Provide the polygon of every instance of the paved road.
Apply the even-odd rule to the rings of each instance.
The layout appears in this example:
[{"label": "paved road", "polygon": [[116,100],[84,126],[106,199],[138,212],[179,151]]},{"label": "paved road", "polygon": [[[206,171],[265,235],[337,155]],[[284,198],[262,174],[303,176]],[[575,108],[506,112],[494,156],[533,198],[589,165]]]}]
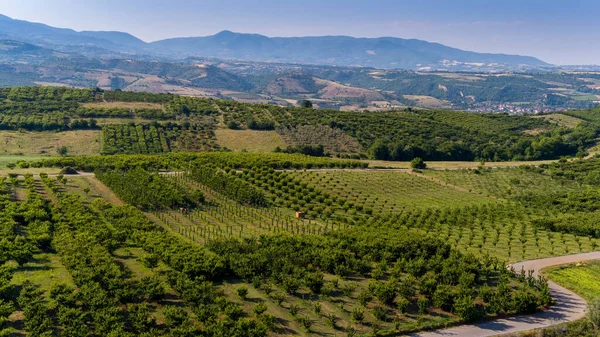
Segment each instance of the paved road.
[{"label": "paved road", "polygon": [[[476,324],[459,326],[452,328],[430,332],[418,333],[409,336],[416,337],[479,337],[494,336],[525,331],[534,329],[547,327],[565,322],[574,321],[584,317],[586,313],[586,301],[576,294],[550,281],[549,285],[552,295],[555,300],[555,304],[547,311],[531,315],[510,317],[510,318],[493,320]],[[516,271],[520,271],[523,266],[527,270],[534,270],[536,276],[541,269],[552,266],[561,265],[593,260],[600,260],[600,252],[593,252],[587,253],[520,262],[513,265]]]}]

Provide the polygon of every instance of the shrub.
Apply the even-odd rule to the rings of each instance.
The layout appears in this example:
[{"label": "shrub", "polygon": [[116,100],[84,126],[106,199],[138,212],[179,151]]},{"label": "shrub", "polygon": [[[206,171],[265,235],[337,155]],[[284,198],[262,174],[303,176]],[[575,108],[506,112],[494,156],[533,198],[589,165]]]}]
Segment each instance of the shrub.
[{"label": "shrub", "polygon": [[386,319],[387,314],[387,310],[385,307],[379,306],[377,306],[373,308],[372,312],[375,318],[381,321],[385,321]]},{"label": "shrub", "polygon": [[417,303],[419,310],[419,314],[423,315],[427,313],[428,309],[430,304],[428,299],[424,297],[422,297],[418,299]]},{"label": "shrub", "polygon": [[267,311],[267,306],[265,302],[260,302],[253,308],[253,312],[258,316],[262,315],[263,313]]},{"label": "shrub", "polygon": [[475,320],[478,316],[478,312],[472,298],[468,296],[463,296],[458,298],[454,304],[454,313],[464,322],[469,322]]},{"label": "shrub", "polygon": [[364,319],[364,309],[360,307],[354,307],[351,313],[351,319],[356,323],[362,323]]},{"label": "shrub", "polygon": [[396,302],[397,308],[400,313],[405,313],[410,303],[406,298],[402,297],[398,297],[396,300]]},{"label": "shrub", "polygon": [[60,172],[62,174],[78,174],[77,170],[72,167],[68,166],[63,168],[62,168]]},{"label": "shrub", "polygon": [[520,289],[513,294],[512,307],[515,312],[519,314],[528,314],[535,313],[537,309],[537,299],[536,295],[531,292],[530,290],[526,289]]},{"label": "shrub", "polygon": [[417,157],[412,160],[411,161],[411,168],[416,169],[426,169],[427,166],[425,162],[424,162],[422,158]]},{"label": "shrub", "polygon": [[248,292],[248,288],[243,286],[238,288],[237,289],[237,293],[239,297],[243,300],[246,300],[247,298]]}]

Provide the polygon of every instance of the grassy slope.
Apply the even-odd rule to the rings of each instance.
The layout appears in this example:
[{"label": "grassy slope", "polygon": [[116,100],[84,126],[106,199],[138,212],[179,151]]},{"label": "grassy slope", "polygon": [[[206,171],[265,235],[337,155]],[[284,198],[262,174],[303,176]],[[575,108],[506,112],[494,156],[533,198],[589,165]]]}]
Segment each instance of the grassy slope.
[{"label": "grassy slope", "polygon": [[15,155],[35,156],[44,155],[57,155],[56,150],[58,147],[67,146],[70,155],[88,155],[100,153],[101,147],[101,131],[97,130],[78,130],[76,131],[54,132],[29,132],[7,131],[0,131],[0,156]]},{"label": "grassy slope", "polygon": [[233,151],[237,151],[246,150],[250,152],[272,152],[276,147],[285,148],[286,145],[282,138],[274,131],[237,130],[219,129],[214,131],[220,146],[225,147]]}]

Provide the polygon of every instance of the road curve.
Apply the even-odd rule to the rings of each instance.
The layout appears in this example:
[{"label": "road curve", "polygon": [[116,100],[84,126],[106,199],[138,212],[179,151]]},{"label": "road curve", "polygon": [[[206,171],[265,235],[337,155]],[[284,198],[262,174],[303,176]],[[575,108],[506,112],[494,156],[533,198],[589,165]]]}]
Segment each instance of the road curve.
[{"label": "road curve", "polygon": [[[494,320],[468,325],[464,325],[442,330],[411,334],[410,337],[478,337],[495,336],[526,331],[581,319],[585,316],[587,304],[585,300],[575,293],[549,281],[549,286],[555,303],[549,310],[531,315],[526,315]],[[520,271],[523,267],[527,270],[534,270],[535,276],[544,268],[554,266],[594,260],[600,260],[600,251],[587,253],[533,260],[512,264],[516,271]]]}]

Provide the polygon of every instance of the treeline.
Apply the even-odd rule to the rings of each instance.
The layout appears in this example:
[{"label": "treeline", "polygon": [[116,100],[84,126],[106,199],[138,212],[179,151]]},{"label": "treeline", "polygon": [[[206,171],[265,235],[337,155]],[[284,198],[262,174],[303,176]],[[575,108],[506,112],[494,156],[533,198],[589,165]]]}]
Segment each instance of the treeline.
[{"label": "treeline", "polygon": [[43,159],[29,163],[31,167],[72,167],[78,170],[92,172],[96,170],[119,169],[128,169],[138,167],[155,171],[162,170],[188,170],[190,166],[201,165],[212,165],[219,168],[248,169],[259,167],[263,167],[275,169],[299,169],[322,168],[363,168],[368,167],[368,163],[348,160],[334,160],[327,158],[312,157],[298,154],[268,153],[256,153],[206,152],[204,153],[171,153],[159,156],[137,155],[95,156],[84,156]]},{"label": "treeline", "polygon": [[207,166],[196,166],[189,172],[189,176],[194,180],[216,191],[221,193],[234,200],[240,203],[260,207],[268,206],[269,202],[264,192],[243,180],[218,169]]},{"label": "treeline", "polygon": [[64,87],[57,87],[32,86],[28,87],[0,88],[0,99],[8,99],[14,102],[35,102],[58,101],[87,102],[93,101],[95,98],[95,94],[100,93],[99,89],[76,89]]},{"label": "treeline", "polygon": [[150,173],[140,168],[124,171],[97,171],[95,175],[124,201],[139,208],[147,210],[160,210],[164,209],[193,208],[200,206],[204,201],[204,195],[198,190],[191,191],[181,186],[170,179],[162,176],[157,173]]},{"label": "treeline", "polygon": [[61,113],[48,113],[41,115],[23,115],[19,114],[7,115],[0,115],[0,130],[16,130],[39,131],[60,131],[71,130],[94,129],[99,129],[96,119],[72,119],[66,115]]},{"label": "treeline", "polygon": [[289,146],[286,148],[282,149],[278,147],[273,152],[290,153],[297,153],[310,156],[318,157],[322,157],[326,155],[323,145],[319,145],[314,146],[310,145]]},{"label": "treeline", "polygon": [[128,91],[114,90],[112,91],[101,91],[103,99],[107,101],[128,102],[139,102],[162,103],[166,103],[172,100],[174,96],[171,94],[157,94],[141,92],[134,92]]},{"label": "treeline", "polygon": [[119,118],[132,118],[136,117],[140,118],[149,119],[164,120],[175,119],[176,114],[172,112],[168,112],[158,109],[136,109],[114,108],[85,108],[79,107],[75,112],[76,115],[82,117],[96,117]]}]

